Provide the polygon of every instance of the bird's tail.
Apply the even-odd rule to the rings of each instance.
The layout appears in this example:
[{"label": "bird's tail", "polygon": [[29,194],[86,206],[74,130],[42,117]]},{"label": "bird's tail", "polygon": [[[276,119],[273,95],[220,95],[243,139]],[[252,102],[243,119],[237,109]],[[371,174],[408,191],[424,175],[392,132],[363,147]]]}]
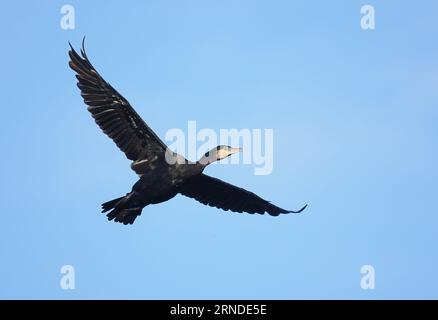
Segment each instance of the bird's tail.
[{"label": "bird's tail", "polygon": [[143,206],[141,206],[133,199],[134,193],[132,192],[125,196],[106,202],[102,204],[102,212],[104,213],[110,211],[107,215],[108,220],[122,223],[126,225],[129,224],[133,224],[136,218],[136,217],[140,215],[143,208]]}]

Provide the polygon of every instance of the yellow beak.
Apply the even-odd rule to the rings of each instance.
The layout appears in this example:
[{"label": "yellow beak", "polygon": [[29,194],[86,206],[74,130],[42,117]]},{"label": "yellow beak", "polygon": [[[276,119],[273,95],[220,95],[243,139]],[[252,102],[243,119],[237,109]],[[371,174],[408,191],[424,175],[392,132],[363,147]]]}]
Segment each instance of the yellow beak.
[{"label": "yellow beak", "polygon": [[241,152],[243,152],[243,149],[241,148],[231,148],[229,151],[230,155],[233,154]]}]

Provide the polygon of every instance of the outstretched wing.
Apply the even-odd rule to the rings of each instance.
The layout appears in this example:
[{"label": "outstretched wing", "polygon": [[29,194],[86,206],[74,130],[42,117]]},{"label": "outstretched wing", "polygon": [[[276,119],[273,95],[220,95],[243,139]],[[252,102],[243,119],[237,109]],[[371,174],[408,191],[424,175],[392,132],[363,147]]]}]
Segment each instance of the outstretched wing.
[{"label": "outstretched wing", "polygon": [[104,133],[110,137],[125,154],[128,159],[135,161],[153,158],[158,154],[164,153],[167,147],[145,122],[141,118],[125,98],[121,95],[108,83],[102,78],[89,61],[82,43],[81,57],[70,44],[71,49],[69,53],[70,58],[69,65],[76,73],[76,77],[78,80],[78,86],[81,91],[81,95],[88,106],[88,110]]},{"label": "outstretched wing", "polygon": [[221,180],[204,174],[200,174],[192,178],[181,187],[180,192],[183,195],[194,199],[206,205],[222,209],[226,211],[229,210],[236,212],[246,212],[252,214],[257,213],[263,215],[266,211],[269,215],[276,216],[280,214],[294,213],[298,213],[304,210],[307,206],[305,206],[298,211],[291,211],[280,208],[263,199],[255,194],[244,189],[225,182]]}]

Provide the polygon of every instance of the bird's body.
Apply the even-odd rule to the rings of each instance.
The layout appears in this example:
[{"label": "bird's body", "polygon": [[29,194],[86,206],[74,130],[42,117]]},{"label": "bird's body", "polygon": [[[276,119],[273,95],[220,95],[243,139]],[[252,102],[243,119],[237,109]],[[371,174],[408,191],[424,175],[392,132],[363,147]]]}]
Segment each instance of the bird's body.
[{"label": "bird's body", "polygon": [[131,191],[124,196],[107,202],[102,205],[103,212],[108,212],[107,219],[126,224],[132,224],[145,206],[167,201],[180,194],[190,197],[206,205],[237,212],[257,213],[262,214],[266,212],[272,216],[293,212],[301,212],[306,206],[298,211],[290,211],[280,208],[261,198],[253,193],[204,174],[204,169],[211,163],[229,156],[241,150],[225,146],[220,146],[208,152],[198,162],[190,162],[180,155],[173,153],[167,147],[140,117],[125,98],[124,98],[101,77],[88,60],[83,48],[81,52],[82,58],[72,47],[69,52],[70,60],[69,65],[76,73],[79,88],[90,113],[104,133],[110,137],[132,162],[131,169],[139,176],[139,180],[133,186]]},{"label": "bird's body", "polygon": [[144,199],[150,203],[154,204],[166,201],[174,197],[178,193],[181,186],[192,177],[200,173],[202,169],[200,166],[193,164],[168,164],[164,158],[158,158],[151,163],[150,169],[145,171],[140,177],[140,179],[133,185],[133,191],[137,192],[143,195]]},{"label": "bird's body", "polygon": [[[140,179],[134,184],[130,193],[123,197],[125,201],[122,207],[135,210],[123,212],[123,210],[113,210],[113,214],[116,221],[123,219],[128,221],[140,214],[142,208],[150,204],[157,204],[167,201],[171,199],[181,192],[182,186],[193,177],[201,173],[204,167],[195,163],[175,163],[170,165],[163,153],[163,156],[158,156],[148,161],[144,161],[139,164],[131,166],[136,168]],[[103,204],[105,213],[111,209],[117,209],[117,202],[109,202],[110,205]]]}]

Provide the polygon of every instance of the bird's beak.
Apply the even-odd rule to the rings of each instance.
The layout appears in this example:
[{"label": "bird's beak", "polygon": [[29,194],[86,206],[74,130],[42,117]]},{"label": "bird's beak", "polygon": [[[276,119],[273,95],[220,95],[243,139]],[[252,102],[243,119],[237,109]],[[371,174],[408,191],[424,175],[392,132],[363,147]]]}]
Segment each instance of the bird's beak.
[{"label": "bird's beak", "polygon": [[243,149],[241,148],[232,148],[229,150],[230,154],[230,155],[241,152],[243,152]]}]

